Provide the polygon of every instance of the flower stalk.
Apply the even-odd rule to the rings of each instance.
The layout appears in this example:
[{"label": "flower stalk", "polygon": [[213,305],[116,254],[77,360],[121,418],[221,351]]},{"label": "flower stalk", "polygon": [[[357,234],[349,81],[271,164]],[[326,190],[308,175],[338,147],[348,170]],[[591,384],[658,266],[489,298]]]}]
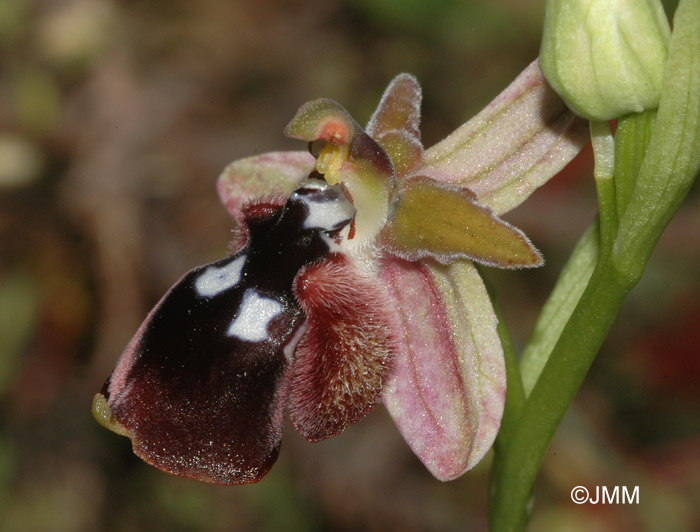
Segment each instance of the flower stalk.
[{"label": "flower stalk", "polygon": [[[596,246],[590,238],[590,230],[577,247],[545,307],[532,339],[522,363],[522,373],[528,395],[517,418],[505,417],[502,430],[508,437],[503,446],[498,444],[491,477],[490,500],[490,529],[496,531],[518,531],[526,528],[530,515],[533,484],[552,437],[579,389],[626,296],[640,279],[650,255],[664,229],[679,207],[700,170],[700,33],[700,1],[681,0],[675,15],[675,27],[670,43],[658,112],[630,115],[619,120],[614,141],[614,163],[611,157],[611,139],[606,129],[608,124],[592,123],[592,133],[596,164],[595,174],[600,210],[599,250],[595,267],[577,303],[577,290],[589,270]],[[566,321],[556,342],[544,332],[541,323],[549,323],[555,330]]]}]

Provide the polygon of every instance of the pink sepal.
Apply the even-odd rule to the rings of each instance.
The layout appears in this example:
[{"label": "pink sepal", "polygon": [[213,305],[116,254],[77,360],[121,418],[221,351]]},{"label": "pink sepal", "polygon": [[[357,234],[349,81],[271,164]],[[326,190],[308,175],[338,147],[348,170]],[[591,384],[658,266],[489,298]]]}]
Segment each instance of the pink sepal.
[{"label": "pink sepal", "polygon": [[217,188],[221,201],[232,216],[239,222],[241,217],[240,212],[244,204],[261,197],[274,196],[287,198],[306,179],[314,167],[315,160],[312,155],[304,151],[285,151],[281,152],[271,152],[234,161],[226,167],[218,179]]},{"label": "pink sepal", "polygon": [[505,395],[505,373],[502,348],[496,332],[496,318],[482,281],[472,264],[466,261],[459,261],[447,267],[431,261],[408,262],[400,259],[386,258],[381,263],[381,276],[387,286],[393,307],[398,310],[401,334],[392,373],[383,393],[385,405],[410,447],[435,477],[441,480],[454,479],[476,464],[490,448],[500,427]]}]

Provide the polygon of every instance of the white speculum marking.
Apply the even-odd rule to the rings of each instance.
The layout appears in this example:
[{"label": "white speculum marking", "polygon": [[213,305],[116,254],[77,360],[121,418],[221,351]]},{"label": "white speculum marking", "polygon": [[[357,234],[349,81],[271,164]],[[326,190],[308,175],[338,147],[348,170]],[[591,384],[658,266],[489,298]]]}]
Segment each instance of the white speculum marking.
[{"label": "white speculum marking", "polygon": [[320,228],[326,230],[334,229],[344,222],[350,221],[356,212],[352,204],[344,198],[338,198],[333,200],[323,201],[315,201],[311,198],[304,196],[300,196],[300,198],[308,208],[308,214],[303,224],[304,229]]},{"label": "white speculum marking", "polygon": [[239,310],[236,317],[231,323],[226,334],[230,336],[235,336],[243,340],[251,342],[259,342],[269,338],[267,328],[271,320],[280,314],[283,309],[283,305],[277,300],[261,296],[255,289],[247,289],[244,294]]},{"label": "white speculum marking", "polygon": [[220,267],[212,266],[207,267],[195,280],[195,289],[200,296],[207,297],[215,296],[232,287],[239,283],[241,276],[241,272],[246,260],[246,255],[243,254],[230,262]]}]

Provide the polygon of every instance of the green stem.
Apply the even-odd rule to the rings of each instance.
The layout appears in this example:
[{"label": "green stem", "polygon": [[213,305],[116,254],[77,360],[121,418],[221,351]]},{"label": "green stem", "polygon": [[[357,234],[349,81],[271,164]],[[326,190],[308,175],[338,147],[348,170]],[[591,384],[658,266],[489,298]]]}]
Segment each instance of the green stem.
[{"label": "green stem", "polygon": [[[680,205],[700,170],[700,32],[700,0],[681,0],[676,12],[658,113],[654,122],[653,116],[633,118],[629,125],[618,130],[617,142],[631,144],[619,146],[613,181],[604,174],[596,175],[601,214],[601,247],[597,265],[522,408],[517,420],[507,419],[505,442],[496,447],[490,487],[490,529],[499,532],[521,531],[526,528],[534,481],[553,435],[580,387],[627,294],[640,279],[646,263],[664,228]],[[595,133],[607,133],[599,126]]]},{"label": "green stem", "polygon": [[631,114],[617,119],[615,138],[614,171],[615,179],[616,217],[618,221],[623,217],[630,200],[633,195],[634,189],[642,162],[646,153],[656,115],[656,109],[639,114]]},{"label": "green stem", "polygon": [[523,408],[517,424],[509,439],[506,449],[498,452],[494,469],[494,489],[491,512],[491,530],[502,532],[524,530],[528,519],[528,502],[531,496],[533,483],[552,437],[581,385],[586,374],[610,328],[626,295],[637,281],[620,275],[614,268],[603,265],[595,270],[588,285],[555,346],[553,351]]},{"label": "green stem", "polygon": [[[496,457],[492,471],[490,517],[493,530],[523,530],[529,519],[533,483],[552,437],[581,385],[627,294],[638,280],[618,270],[610,259],[618,228],[615,174],[615,143],[607,122],[591,122],[591,132],[595,161],[594,173],[600,212],[598,224],[593,224],[576,247],[542,313],[542,318],[551,328],[533,342],[522,363],[522,373],[529,396],[517,419],[504,417],[502,429],[507,435],[505,442],[495,447]],[[632,135],[635,130],[629,129],[619,132],[620,140]],[[625,167],[631,180],[636,177]]]},{"label": "green stem", "polygon": [[510,435],[510,428],[514,427],[520,415],[525,402],[525,393],[519,364],[509,331],[503,321],[501,313],[494,296],[490,293],[493,306],[498,320],[497,330],[503,347],[506,372],[506,399],[501,426],[498,436],[494,444],[495,449],[501,448],[506,445]]},{"label": "green stem", "polygon": [[616,210],[616,180],[614,175],[615,141],[609,126],[607,122],[591,121],[590,125],[591,129],[591,138],[595,160],[594,173],[599,210],[600,238],[600,250],[605,253],[610,250],[616,236],[619,222]]},{"label": "green stem", "polygon": [[537,381],[561,333],[579,301],[589,281],[597,263],[599,252],[599,225],[597,217],[584,233],[574,248],[539,316],[529,340],[522,352],[520,368],[525,394],[529,394]]},{"label": "green stem", "polygon": [[[510,334],[503,320],[492,286],[485,280],[495,313],[498,319],[497,331],[503,347],[507,381],[505,406],[499,433],[494,443],[494,452],[499,453],[505,449],[513,429],[516,425],[524,406],[526,397],[519,365]],[[489,491],[489,498],[496,495],[495,481],[500,473],[498,462],[494,462],[490,472]],[[496,516],[489,515],[489,521],[493,520]],[[489,504],[489,511],[493,510],[494,505]]]}]

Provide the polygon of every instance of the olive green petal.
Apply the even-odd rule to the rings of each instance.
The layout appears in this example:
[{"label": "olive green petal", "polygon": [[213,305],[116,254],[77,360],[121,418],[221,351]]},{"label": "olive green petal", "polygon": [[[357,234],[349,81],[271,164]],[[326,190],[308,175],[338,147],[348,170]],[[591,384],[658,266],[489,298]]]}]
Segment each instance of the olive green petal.
[{"label": "olive green petal", "polygon": [[476,203],[474,194],[467,189],[459,188],[424,177],[416,177],[406,181],[390,220],[382,233],[383,242],[387,250],[396,256],[412,261],[427,257],[431,257],[445,265],[459,258],[467,258],[489,265],[507,268],[536,267],[543,263],[541,255],[529,242],[523,233],[497,217],[487,208]]},{"label": "olive green petal", "polygon": [[386,89],[378,106],[366,127],[366,132],[375,139],[391,131],[402,131],[414,138],[415,140],[420,141],[420,133],[419,126],[422,95],[420,86],[416,78],[409,74],[403,73],[395,77]]},{"label": "olive green petal", "polygon": [[398,179],[409,175],[418,169],[423,162],[423,148],[419,140],[404,131],[398,130],[394,130],[380,136],[375,139],[378,143],[387,153],[391,159]]}]

